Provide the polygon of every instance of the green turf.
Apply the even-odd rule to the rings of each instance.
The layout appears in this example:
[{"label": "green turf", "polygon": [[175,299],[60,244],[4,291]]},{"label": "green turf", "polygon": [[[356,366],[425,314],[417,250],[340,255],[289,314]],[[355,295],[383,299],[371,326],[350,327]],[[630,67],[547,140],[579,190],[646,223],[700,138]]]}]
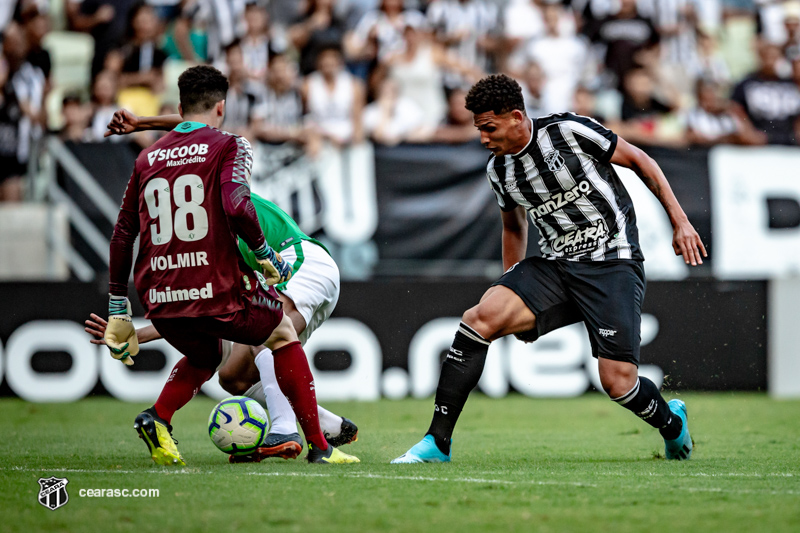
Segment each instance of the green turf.
[{"label": "green turf", "polygon": [[[800,402],[778,402],[757,394],[685,394],[696,448],[691,462],[663,461],[663,444],[657,432],[597,393],[571,400],[537,400],[515,396],[500,400],[472,396],[455,435],[454,462],[446,465],[387,465],[421,437],[430,420],[432,400],[328,405],[360,424],[360,440],[344,449],[361,457],[362,464],[345,466],[309,465],[302,460],[272,460],[254,465],[229,465],[208,439],[204,425],[214,402],[198,396],[172,420],[188,467],[181,470],[154,466],[131,426],[141,406],[99,397],[73,404],[39,405],[8,399],[0,400],[6,424],[0,461],[2,531],[135,531],[286,532],[387,531],[391,532],[540,531],[679,532],[800,531]],[[38,477],[68,477],[69,503],[53,512],[37,503]],[[80,488],[158,488],[159,498],[79,498]]]}]

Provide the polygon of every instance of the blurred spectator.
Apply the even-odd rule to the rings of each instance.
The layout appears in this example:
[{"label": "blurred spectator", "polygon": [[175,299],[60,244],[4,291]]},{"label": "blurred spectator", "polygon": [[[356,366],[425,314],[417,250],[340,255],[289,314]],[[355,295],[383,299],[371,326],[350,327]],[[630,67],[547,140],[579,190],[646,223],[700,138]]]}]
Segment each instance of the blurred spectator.
[{"label": "blurred spectator", "polygon": [[63,125],[59,135],[60,139],[64,141],[81,142],[88,142],[92,141],[90,130],[87,129],[89,125],[91,112],[91,108],[85,105],[79,95],[75,94],[69,94],[62,99],[62,111]]},{"label": "blurred spectator", "polygon": [[[498,49],[498,10],[496,4],[483,0],[434,0],[428,7],[426,15],[430,25],[433,29],[436,40],[463,63],[472,65],[484,71],[490,71],[490,54]],[[448,72],[445,76],[445,85],[449,88],[455,88],[463,85],[464,81],[461,77]]]},{"label": "blurred spectator", "polygon": [[403,0],[381,0],[380,9],[366,12],[353,31],[345,36],[345,51],[349,60],[357,61],[366,60],[370,61],[383,60],[392,54],[402,51],[404,46],[403,31],[408,25],[419,26],[425,24],[425,17],[421,12],[414,10],[404,10]]},{"label": "blurred spectator", "polygon": [[[545,23],[541,8],[543,4],[554,4],[561,3],[561,0],[510,0],[505,9],[503,17],[504,23],[504,35],[509,41],[511,52],[530,40],[543,36],[545,32]],[[560,13],[559,26],[559,34],[569,36],[576,34],[576,23],[575,18],[571,11],[564,10]]]},{"label": "blurred spectator", "polygon": [[[585,31],[589,27],[596,25],[598,22],[615,13],[619,10],[620,6],[619,0],[573,0],[570,2],[574,11],[578,16],[578,21],[582,27],[581,31]],[[643,17],[653,18],[656,13],[656,2],[659,0],[636,0],[636,9]]]},{"label": "blurred spectator", "polygon": [[[189,61],[201,61],[206,60],[219,68],[224,57],[225,49],[234,42],[244,37],[246,33],[245,12],[246,0],[186,0],[180,16],[176,22],[174,32],[175,41],[182,58]],[[205,28],[207,40],[206,50],[198,54],[194,49],[191,39],[191,34],[193,26]]]},{"label": "blurred spectator", "polygon": [[710,34],[701,31],[698,35],[698,52],[696,65],[694,75],[695,80],[701,78],[713,81],[718,84],[726,85],[730,83],[731,79],[731,73],[725,60],[718,47],[717,40]]},{"label": "blurred spectator", "polygon": [[755,130],[750,123],[736,116],[731,110],[730,102],[722,97],[722,88],[712,81],[700,79],[696,84],[696,93],[697,103],[696,107],[690,110],[687,116],[687,136],[690,143],[695,145],[708,146],[719,144],[765,144],[766,136],[762,133]]},{"label": "blurred spectator", "polygon": [[473,82],[480,76],[480,71],[468,64],[464,64],[448,52],[438,43],[433,41],[429,32],[422,28],[409,23],[404,30],[404,46],[402,51],[389,56],[381,66],[379,78],[383,77],[382,73],[384,69],[387,77],[396,84],[400,97],[412,100],[424,113],[424,123],[432,130],[444,119],[447,107],[444,90],[443,71],[450,70]]},{"label": "blurred spectator", "polygon": [[167,56],[159,47],[158,43],[162,32],[161,24],[153,7],[142,3],[132,7],[129,26],[127,31],[128,41],[120,50],[122,62],[119,83],[121,89],[132,87],[143,87],[155,94],[160,94],[164,89],[163,66]]},{"label": "blurred spectator", "polygon": [[693,82],[689,84],[691,77],[692,65],[675,67],[682,72],[675,75],[675,68],[671,68],[662,61],[659,46],[642,48],[637,54],[634,68],[641,68],[648,74],[653,84],[653,93],[656,99],[675,109],[680,108],[684,101],[688,102],[694,88]]},{"label": "blurred spectator", "polygon": [[2,33],[6,28],[14,19],[15,12],[18,7],[17,3],[14,1],[7,1],[3,2],[0,2],[0,33]]},{"label": "blurred spectator", "polygon": [[244,65],[248,78],[262,83],[266,83],[270,49],[270,34],[269,17],[266,7],[259,2],[252,2],[247,5],[245,12],[246,32],[240,43],[243,56]]},{"label": "blurred spectator", "polygon": [[662,126],[667,115],[674,109],[672,105],[662,101],[655,95],[655,85],[652,78],[644,68],[635,68],[628,71],[623,80],[623,97],[620,115],[622,122],[613,129],[626,139],[637,144],[652,145],[677,145],[676,139],[668,139],[664,134]]},{"label": "blurred spectator", "polygon": [[782,45],[782,50],[785,55],[794,54],[796,50],[800,49],[800,2],[795,1],[784,4],[784,15],[783,22],[785,30],[786,38]]},{"label": "blurred spectator", "polygon": [[572,111],[576,114],[592,118],[601,124],[606,122],[606,118],[597,113],[596,96],[587,86],[580,86],[576,88],[573,99]]},{"label": "blurred spectator", "polygon": [[50,30],[50,20],[48,15],[44,12],[40,11],[35,3],[30,3],[22,12],[21,17],[29,49],[27,57],[27,61],[33,66],[39,68],[49,81],[51,68],[51,58],[49,52],[43,48],[42,43],[44,38]]},{"label": "blurred spectator", "polygon": [[[791,58],[792,80],[796,88],[799,101],[800,99],[800,50],[797,50]],[[800,101],[798,107],[795,113],[794,122],[796,144],[800,144]]]},{"label": "blurred spectator", "polygon": [[254,126],[254,136],[261,141],[272,144],[281,144],[289,142],[305,147],[308,153],[315,154],[318,149],[318,137],[314,129],[305,125],[302,98],[297,83],[297,66],[284,54],[276,54],[270,57],[267,87],[263,106],[254,112],[258,116],[258,120]]},{"label": "blurred spectator", "polygon": [[784,25],[785,7],[787,0],[755,0],[757,7],[756,13],[757,27],[757,32],[760,39],[771,44],[780,45],[784,43],[787,39],[786,29]]},{"label": "blurred spectator", "polygon": [[[16,143],[12,146],[16,147],[17,165],[11,164],[9,170],[3,170],[4,179],[0,189],[0,200],[9,201],[20,201],[23,195],[23,185],[22,178],[34,148],[35,143],[41,136],[45,121],[44,99],[46,88],[46,79],[41,69],[32,65],[27,59],[30,50],[26,36],[22,28],[16,23],[11,23],[3,34],[3,59],[7,69],[6,81],[3,85],[8,117],[12,124],[16,122]],[[12,130],[7,129],[7,135]]]},{"label": "blurred spectator", "polygon": [[414,135],[421,137],[431,137],[433,130],[428,123],[426,125],[424,111],[411,99],[401,95],[395,80],[387,79],[380,86],[376,100],[366,106],[364,113],[364,131],[375,143],[391,146],[410,140]]},{"label": "blurred spectator", "polygon": [[316,58],[320,50],[334,46],[343,47],[344,38],[347,27],[345,21],[334,10],[334,0],[308,0],[306,11],[289,28],[289,39],[300,55],[299,63],[301,75],[307,75],[316,68]]},{"label": "blurred spectator", "polygon": [[114,142],[121,142],[125,140],[124,137],[118,136],[104,137],[108,124],[111,120],[115,111],[120,108],[117,98],[118,86],[118,76],[112,71],[108,70],[104,70],[96,76],[92,86],[91,99],[92,108],[89,128],[88,139],[95,142],[100,142],[107,140]]},{"label": "blurred spectator", "polygon": [[748,76],[735,87],[731,98],[734,103],[733,110],[741,119],[749,119],[756,129],[765,133],[770,144],[795,145],[796,141],[794,123],[800,107],[800,94],[796,85],[791,80],[782,78],[778,73],[779,64],[783,59],[781,49],[777,45],[761,41],[758,47],[759,66],[757,71]]},{"label": "blurred spectator", "polygon": [[592,41],[605,47],[604,60],[605,65],[614,78],[608,81],[612,87],[616,84],[621,85],[626,73],[637,65],[637,53],[646,48],[657,45],[659,41],[659,35],[652,21],[638,12],[636,0],[620,0],[620,7],[619,11],[600,20],[594,26],[585,28],[587,37]]},{"label": "blurred spectator", "polygon": [[155,9],[156,16],[163,22],[170,22],[176,19],[181,14],[181,6],[182,0],[147,0],[147,3]]},{"label": "blurred spectator", "polygon": [[532,39],[523,50],[526,63],[534,62],[541,67],[545,80],[542,92],[542,106],[547,113],[568,111],[571,107],[575,89],[579,83],[587,81],[588,49],[586,42],[575,35],[563,35],[560,22],[563,18],[564,8],[559,4],[545,4],[542,9],[545,30],[541,37]]},{"label": "blurred spectator", "polygon": [[21,128],[21,120],[23,116],[22,108],[12,85],[9,81],[9,65],[4,55],[0,57],[0,202],[7,201],[20,201],[22,197],[22,178],[26,172],[25,161],[20,159],[19,148],[21,144],[21,137],[24,133]]},{"label": "blurred spectator", "polygon": [[448,102],[448,111],[445,121],[437,127],[433,134],[430,138],[424,141],[429,142],[453,144],[458,144],[480,139],[480,133],[474,125],[472,113],[465,108],[467,91],[463,89],[454,89],[449,92],[447,100]]},{"label": "blurred spectator", "polygon": [[66,9],[70,30],[90,33],[94,39],[95,48],[91,71],[93,76],[104,69],[107,54],[119,46],[121,37],[125,34],[129,12],[134,5],[142,0],[66,0]]},{"label": "blurred spectator", "polygon": [[319,51],[317,58],[317,69],[306,77],[302,87],[303,100],[308,111],[310,124],[317,129],[323,139],[339,147],[360,142],[364,139],[363,133],[362,116],[365,103],[365,90],[361,81],[345,70],[342,53],[339,48],[331,47]]},{"label": "blurred spectator", "polygon": [[[270,19],[276,24],[283,26],[289,26],[305,9],[306,0],[269,0],[268,4]],[[374,4],[377,0],[371,0]]]},{"label": "blurred spectator", "polygon": [[225,49],[225,56],[229,86],[226,98],[225,118],[222,126],[224,130],[240,135],[251,140],[253,121],[264,119],[257,114],[257,110],[263,110],[266,99],[266,92],[263,84],[251,80],[248,76],[241,47],[238,41],[235,41]]},{"label": "blurred spectator", "polygon": [[543,91],[546,79],[540,66],[535,62],[530,62],[525,69],[520,83],[525,104],[527,115],[532,118],[547,115],[543,103]]},{"label": "blurred spectator", "polygon": [[657,24],[660,37],[660,59],[672,82],[681,92],[688,93],[694,85],[693,69],[687,69],[686,65],[693,65],[697,63],[697,33],[699,29],[699,22],[697,8],[697,0],[662,0],[658,3],[657,16]]},{"label": "blurred spectator", "polygon": [[653,80],[646,70],[642,68],[636,68],[631,70],[626,74],[623,85],[623,100],[621,110],[621,117],[623,121],[640,120],[650,122],[654,117],[671,112],[673,107],[657,98],[655,94],[655,88]]}]

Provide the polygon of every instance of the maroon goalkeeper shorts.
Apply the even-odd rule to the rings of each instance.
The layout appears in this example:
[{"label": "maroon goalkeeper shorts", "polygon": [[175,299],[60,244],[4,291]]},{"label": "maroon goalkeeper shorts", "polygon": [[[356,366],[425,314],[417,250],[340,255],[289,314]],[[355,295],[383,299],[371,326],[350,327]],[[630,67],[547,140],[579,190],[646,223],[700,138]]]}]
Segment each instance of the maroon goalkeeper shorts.
[{"label": "maroon goalkeeper shorts", "polygon": [[259,346],[265,342],[283,318],[283,310],[276,291],[272,286],[267,291],[259,285],[251,300],[245,300],[245,307],[241,310],[226,315],[202,317],[160,318],[152,318],[152,324],[163,338],[185,356],[193,366],[201,368],[216,368],[221,360],[222,354],[221,343],[223,339],[242,344]]}]

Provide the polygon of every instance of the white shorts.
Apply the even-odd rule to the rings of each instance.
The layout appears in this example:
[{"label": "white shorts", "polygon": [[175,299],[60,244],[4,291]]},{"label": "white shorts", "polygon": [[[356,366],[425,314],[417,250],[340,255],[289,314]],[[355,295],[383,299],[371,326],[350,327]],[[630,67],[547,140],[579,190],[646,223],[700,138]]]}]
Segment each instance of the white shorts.
[{"label": "white shorts", "polygon": [[[296,308],[306,322],[306,328],[299,337],[300,342],[304,345],[310,335],[326,320],[330,317],[338,301],[340,290],[340,279],[338,267],[334,261],[324,249],[315,243],[307,241],[301,241],[303,256],[303,262],[281,292],[293,301]],[[233,342],[222,340],[222,360],[217,369],[222,368],[230,357]],[[297,260],[297,252],[294,246],[279,252],[283,259],[294,265]]]},{"label": "white shorts", "polygon": [[293,301],[296,308],[306,322],[306,328],[299,338],[300,342],[304,344],[310,335],[326,320],[330,317],[338,301],[340,290],[340,277],[337,265],[327,252],[320,246],[312,242],[302,240],[299,245],[292,246],[280,252],[283,259],[294,265],[298,260],[296,247],[302,247],[303,261],[300,267],[288,282],[282,292]]}]

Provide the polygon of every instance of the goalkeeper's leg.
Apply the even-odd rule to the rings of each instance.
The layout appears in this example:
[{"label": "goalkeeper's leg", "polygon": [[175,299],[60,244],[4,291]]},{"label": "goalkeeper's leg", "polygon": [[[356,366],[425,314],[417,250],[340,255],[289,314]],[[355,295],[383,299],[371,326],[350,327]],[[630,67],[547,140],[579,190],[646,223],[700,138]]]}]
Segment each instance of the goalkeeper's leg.
[{"label": "goalkeeper's leg", "polygon": [[154,326],[169,343],[185,355],[175,366],[154,405],[137,416],[134,427],[147,445],[153,459],[156,463],[168,465],[173,464],[181,465],[185,464],[172,437],[172,428],[171,421],[174,413],[186,404],[196,395],[200,388],[214,373],[221,356],[221,340],[191,326],[191,319],[154,319]]}]

